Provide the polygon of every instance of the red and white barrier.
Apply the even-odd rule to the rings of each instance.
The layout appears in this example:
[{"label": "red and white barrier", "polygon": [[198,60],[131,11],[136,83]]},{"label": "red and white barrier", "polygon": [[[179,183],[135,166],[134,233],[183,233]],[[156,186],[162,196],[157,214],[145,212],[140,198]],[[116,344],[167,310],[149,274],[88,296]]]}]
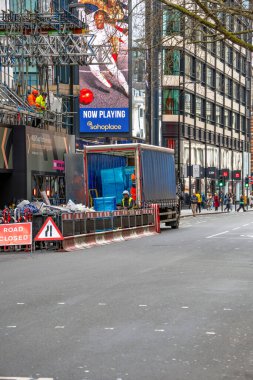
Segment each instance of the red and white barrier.
[{"label": "red and white barrier", "polygon": [[72,251],[89,248],[96,246],[108,244],[115,242],[120,242],[124,241],[153,235],[157,233],[155,224],[149,226],[145,226],[123,229],[102,232],[98,232],[90,234],[70,236],[71,237],[65,237],[62,243],[63,245],[63,251]]}]

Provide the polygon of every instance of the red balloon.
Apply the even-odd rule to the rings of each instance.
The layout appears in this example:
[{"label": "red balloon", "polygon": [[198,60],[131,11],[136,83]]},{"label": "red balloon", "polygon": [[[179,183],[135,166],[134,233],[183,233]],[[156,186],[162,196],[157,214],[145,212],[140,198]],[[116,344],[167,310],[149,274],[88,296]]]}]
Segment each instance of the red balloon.
[{"label": "red balloon", "polygon": [[91,103],[94,99],[94,96],[92,91],[86,88],[85,88],[81,90],[80,91],[79,102],[82,104],[87,105]]}]

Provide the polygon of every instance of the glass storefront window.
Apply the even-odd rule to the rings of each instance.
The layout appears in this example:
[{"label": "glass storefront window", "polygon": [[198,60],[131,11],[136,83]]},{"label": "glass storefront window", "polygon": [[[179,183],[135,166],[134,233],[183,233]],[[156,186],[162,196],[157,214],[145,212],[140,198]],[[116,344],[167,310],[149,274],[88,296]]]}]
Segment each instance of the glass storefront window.
[{"label": "glass storefront window", "polygon": [[181,51],[177,50],[172,51],[168,49],[164,49],[163,52],[163,74],[166,75],[179,75],[180,73],[180,61],[181,57],[180,52]]},{"label": "glass storefront window", "polygon": [[164,89],[163,92],[163,114],[165,114],[170,115],[168,114],[174,115],[178,115],[179,113],[179,90],[177,89]]}]

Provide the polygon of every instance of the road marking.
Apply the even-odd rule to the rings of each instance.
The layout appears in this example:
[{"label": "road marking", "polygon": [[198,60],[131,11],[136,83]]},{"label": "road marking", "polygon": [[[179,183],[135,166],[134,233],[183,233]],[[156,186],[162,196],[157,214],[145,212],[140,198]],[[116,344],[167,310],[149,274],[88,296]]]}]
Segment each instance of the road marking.
[{"label": "road marking", "polygon": [[24,305],[26,303],[17,302],[17,305]]},{"label": "road marking", "polygon": [[250,224],[248,223],[249,224],[244,224],[243,227],[248,226]]},{"label": "road marking", "polygon": [[[0,377],[0,380],[36,380],[30,377]],[[39,377],[41,378],[37,378],[37,380],[55,380],[52,378],[43,378]]]},{"label": "road marking", "polygon": [[55,329],[64,329],[65,326],[55,326]]},{"label": "road marking", "polygon": [[164,332],[166,330],[162,329],[156,329],[153,331],[158,332]]},{"label": "road marking", "polygon": [[108,327],[104,328],[104,330],[114,330],[114,328],[112,327]]},{"label": "road marking", "polygon": [[206,237],[207,239],[217,236],[225,234],[229,232],[230,231],[226,231],[216,234]]},{"label": "road marking", "polygon": [[187,306],[183,306],[180,308],[185,309],[189,309],[189,307]]},{"label": "road marking", "polygon": [[237,230],[241,228],[242,227],[237,227],[235,228],[231,229],[233,230]]},{"label": "road marking", "polygon": [[207,331],[206,334],[209,335],[215,335],[217,334],[213,331]]},{"label": "road marking", "polygon": [[7,326],[7,328],[16,328],[16,326],[14,325],[11,325]]},{"label": "road marking", "polygon": [[141,307],[147,307],[147,305],[143,304],[141,304],[137,306]]},{"label": "road marking", "polygon": [[65,305],[65,302],[58,302],[58,305]]}]

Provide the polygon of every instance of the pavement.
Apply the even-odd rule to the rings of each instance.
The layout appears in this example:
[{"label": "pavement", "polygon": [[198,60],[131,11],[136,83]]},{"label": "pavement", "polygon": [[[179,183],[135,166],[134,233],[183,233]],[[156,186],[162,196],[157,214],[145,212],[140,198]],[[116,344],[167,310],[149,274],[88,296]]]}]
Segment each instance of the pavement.
[{"label": "pavement", "polygon": [[[197,216],[212,215],[223,213],[224,213],[225,207],[225,205],[223,208],[221,207],[218,208],[218,211],[214,211],[216,210],[213,208],[211,210],[203,209],[202,208],[201,213],[197,213]],[[183,208],[181,211],[181,218],[192,216],[192,212],[190,208]],[[238,205],[233,205],[231,208],[230,213],[235,213],[237,208],[240,206]],[[246,211],[253,211],[253,208],[248,207],[245,207]],[[242,212],[242,210],[239,211]]]},{"label": "pavement", "polygon": [[0,380],[23,378],[30,379],[95,380],[220,380],[253,379],[253,291],[253,256],[252,252],[253,234],[253,214],[240,212],[182,219],[179,230],[164,227],[161,234],[153,236],[70,253],[0,254]]}]

